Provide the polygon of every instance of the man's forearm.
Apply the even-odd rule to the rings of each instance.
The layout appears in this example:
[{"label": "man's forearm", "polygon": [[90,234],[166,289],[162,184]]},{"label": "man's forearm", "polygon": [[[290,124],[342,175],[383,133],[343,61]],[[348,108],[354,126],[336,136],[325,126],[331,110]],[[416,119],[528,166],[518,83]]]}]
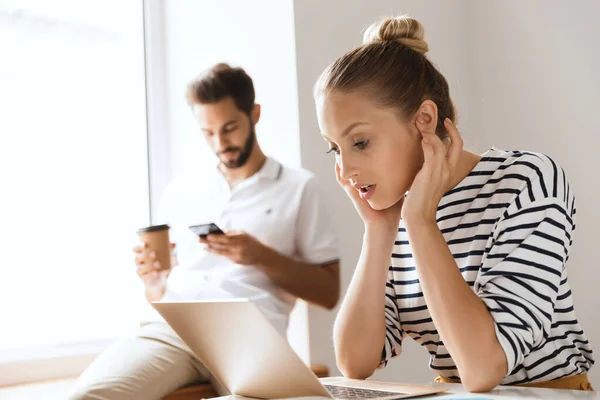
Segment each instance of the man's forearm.
[{"label": "man's forearm", "polygon": [[283,255],[272,249],[268,248],[258,264],[257,267],[263,271],[279,286],[294,295],[312,303],[331,309],[335,306],[339,298],[340,289],[339,268],[339,261],[334,261],[328,265],[318,266],[312,264],[300,262]]}]

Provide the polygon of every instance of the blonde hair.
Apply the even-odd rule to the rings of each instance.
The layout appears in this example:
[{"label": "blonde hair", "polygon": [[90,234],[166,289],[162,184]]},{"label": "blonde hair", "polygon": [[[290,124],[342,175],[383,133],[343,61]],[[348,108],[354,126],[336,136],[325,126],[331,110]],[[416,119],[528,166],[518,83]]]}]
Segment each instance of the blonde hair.
[{"label": "blonde hair", "polygon": [[447,81],[426,56],[428,45],[424,38],[424,29],[420,22],[405,15],[384,19],[373,24],[365,31],[362,45],[348,52],[336,60],[323,71],[315,86],[314,92],[315,98],[335,92],[365,91],[378,105],[397,109],[401,118],[408,119],[416,112],[423,101],[428,100],[435,102],[438,108],[438,121],[436,131],[440,137],[448,136],[443,124],[445,117],[455,121],[455,109],[449,93],[449,87]]}]

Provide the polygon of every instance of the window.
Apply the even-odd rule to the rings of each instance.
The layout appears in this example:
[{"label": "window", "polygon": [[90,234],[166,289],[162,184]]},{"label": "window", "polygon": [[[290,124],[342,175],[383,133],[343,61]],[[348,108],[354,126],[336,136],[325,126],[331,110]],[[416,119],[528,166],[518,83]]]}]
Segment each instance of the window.
[{"label": "window", "polygon": [[149,203],[144,66],[143,10],[141,1],[97,0],[4,0],[0,5],[0,171],[2,198],[0,205],[1,278],[0,303],[2,322],[0,333],[0,356],[20,352],[32,352],[37,348],[115,338],[136,327],[144,302],[141,283],[135,273],[131,248],[137,241],[135,229],[149,223]]}]

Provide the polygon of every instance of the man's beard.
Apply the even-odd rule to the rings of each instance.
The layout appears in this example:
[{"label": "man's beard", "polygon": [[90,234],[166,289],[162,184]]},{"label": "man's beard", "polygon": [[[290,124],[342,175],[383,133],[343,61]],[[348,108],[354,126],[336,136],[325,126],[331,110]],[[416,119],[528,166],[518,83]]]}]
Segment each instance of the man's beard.
[{"label": "man's beard", "polygon": [[249,135],[245,143],[244,144],[243,148],[235,147],[231,147],[227,148],[224,152],[231,151],[239,151],[239,155],[237,159],[229,160],[224,160],[220,158],[221,163],[227,168],[232,169],[239,168],[246,164],[252,152],[254,146],[255,138],[255,132],[254,125],[251,125]]}]

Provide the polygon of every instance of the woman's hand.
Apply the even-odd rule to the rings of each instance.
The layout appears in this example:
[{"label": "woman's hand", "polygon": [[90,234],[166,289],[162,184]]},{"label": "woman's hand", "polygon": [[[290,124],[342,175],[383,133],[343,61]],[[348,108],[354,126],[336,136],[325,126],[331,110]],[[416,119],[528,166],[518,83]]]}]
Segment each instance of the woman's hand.
[{"label": "woman's hand", "polygon": [[375,228],[396,233],[399,225],[400,216],[404,197],[394,205],[384,210],[374,210],[367,201],[361,198],[357,189],[352,186],[349,180],[343,179],[340,175],[340,168],[336,161],[335,166],[336,178],[338,183],[345,191],[350,198],[364,223],[366,229],[371,228]]},{"label": "woman's hand", "polygon": [[416,176],[404,203],[402,210],[402,218],[407,225],[415,223],[436,223],[437,208],[443,196],[450,188],[452,178],[455,173],[457,164],[463,148],[463,142],[458,130],[448,117],[443,123],[450,137],[450,145],[445,144],[433,131],[421,131],[422,137],[422,146],[424,154],[424,163],[422,168]]}]

